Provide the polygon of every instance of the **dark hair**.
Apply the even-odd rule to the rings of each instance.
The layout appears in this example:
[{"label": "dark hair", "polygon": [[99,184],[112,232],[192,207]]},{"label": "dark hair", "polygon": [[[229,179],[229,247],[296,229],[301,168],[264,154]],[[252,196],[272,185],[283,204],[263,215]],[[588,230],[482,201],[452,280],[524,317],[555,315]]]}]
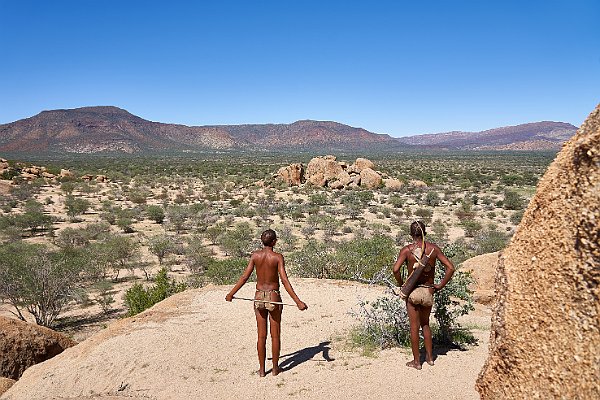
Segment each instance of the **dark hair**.
[{"label": "dark hair", "polygon": [[272,247],[277,239],[277,237],[275,231],[271,229],[266,229],[261,235],[261,240],[264,246],[270,246]]},{"label": "dark hair", "polygon": [[423,238],[426,234],[425,225],[422,221],[414,221],[410,226],[410,233],[411,237],[416,238],[414,237],[419,237]]}]

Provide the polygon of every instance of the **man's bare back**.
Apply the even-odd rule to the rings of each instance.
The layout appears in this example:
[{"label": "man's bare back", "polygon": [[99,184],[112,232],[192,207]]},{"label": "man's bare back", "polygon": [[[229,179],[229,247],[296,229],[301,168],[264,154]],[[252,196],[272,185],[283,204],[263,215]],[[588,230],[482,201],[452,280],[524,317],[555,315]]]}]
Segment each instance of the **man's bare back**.
[{"label": "man's bare back", "polygon": [[255,298],[255,312],[258,336],[257,347],[259,362],[259,375],[262,377],[266,375],[265,367],[266,351],[267,321],[269,322],[272,341],[272,353],[273,365],[272,374],[276,375],[280,372],[278,364],[280,349],[280,325],[283,306],[271,302],[281,302],[279,291],[279,280],[300,310],[305,310],[309,307],[299,299],[292,287],[287,275],[283,255],[272,250],[277,240],[275,232],[269,229],[260,236],[265,248],[254,252],[251,256],[247,267],[236,284],[226,296],[226,301],[232,301],[235,294],[247,281],[255,268],[257,278]]}]

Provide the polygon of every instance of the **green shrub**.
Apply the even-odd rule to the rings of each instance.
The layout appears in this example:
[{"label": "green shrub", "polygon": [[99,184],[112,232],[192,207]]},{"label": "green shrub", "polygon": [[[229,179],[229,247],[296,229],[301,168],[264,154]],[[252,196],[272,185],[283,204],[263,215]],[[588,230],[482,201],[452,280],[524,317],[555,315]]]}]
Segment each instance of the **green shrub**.
[{"label": "green shrub", "polygon": [[161,301],[176,293],[181,292],[186,289],[185,283],[178,283],[173,279],[169,280],[167,273],[167,269],[163,267],[158,272],[154,280],[154,285],[144,288],[141,284],[137,283],[127,290],[125,294],[125,304],[128,310],[128,315],[133,316],[151,307]]},{"label": "green shrub", "polygon": [[510,210],[522,210],[525,204],[525,200],[517,193],[513,191],[506,190],[504,193],[504,200],[502,204],[503,208]]},{"label": "green shrub", "polygon": [[[453,331],[461,329],[457,321],[458,317],[465,315],[474,310],[471,286],[474,281],[470,272],[461,271],[458,266],[450,282],[440,291],[435,294],[434,299],[434,316],[438,324],[439,329],[436,336],[436,340],[442,343],[452,343],[454,337]],[[444,247],[442,250],[447,257],[452,258],[459,254],[461,250],[457,245],[452,244]],[[442,280],[445,274],[445,269],[438,259],[436,266],[436,274],[435,281],[438,282]]]},{"label": "green shrub", "polygon": [[223,260],[210,259],[204,274],[206,278],[215,284],[220,285],[230,285],[236,283],[248,264],[248,260],[243,258],[232,258]]}]

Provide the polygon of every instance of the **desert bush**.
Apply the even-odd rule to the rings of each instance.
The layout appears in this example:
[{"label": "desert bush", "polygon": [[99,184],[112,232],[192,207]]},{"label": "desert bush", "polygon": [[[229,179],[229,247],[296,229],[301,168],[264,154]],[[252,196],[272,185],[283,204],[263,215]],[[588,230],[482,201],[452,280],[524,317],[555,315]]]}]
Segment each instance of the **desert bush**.
[{"label": "desert bush", "polygon": [[426,224],[428,225],[432,222],[431,221],[433,215],[433,211],[431,209],[422,207],[415,210],[414,215],[416,216]]},{"label": "desert bush", "polygon": [[288,258],[288,262],[290,266],[290,272],[300,277],[321,278],[330,278],[333,274],[332,250],[324,243],[313,240],[309,240],[300,251],[291,254]]},{"label": "desert bush", "polygon": [[426,196],[425,199],[425,204],[432,207],[439,206],[441,202],[441,201],[437,192],[433,191],[429,191]]},{"label": "desert bush", "polygon": [[503,232],[499,231],[495,225],[492,225],[487,228],[481,231],[476,234],[474,239],[473,246],[477,254],[482,254],[494,252],[504,249],[507,245],[509,240],[509,236]]},{"label": "desert bush", "polygon": [[471,219],[465,219],[460,222],[460,224],[463,228],[465,232],[465,236],[468,237],[473,237],[479,233],[483,227],[483,225],[478,221]]},{"label": "desert bush", "polygon": [[356,238],[352,240],[341,242],[336,246],[333,261],[336,270],[339,275],[333,278],[360,279],[371,280],[376,273],[393,265],[396,256],[396,252],[393,239],[385,235],[375,235],[370,238]]},{"label": "desert bush", "polygon": [[255,246],[253,231],[249,223],[243,222],[238,224],[232,229],[228,229],[219,237],[219,244],[228,255],[239,257],[247,256]]},{"label": "desert bush", "polygon": [[135,284],[127,290],[124,297],[129,316],[135,315],[147,309],[176,293],[181,292],[186,289],[185,283],[178,283],[173,279],[168,279],[167,270],[164,266],[158,272],[154,280],[154,284],[146,288],[138,283]]},{"label": "desert bush", "polygon": [[517,193],[509,190],[505,190],[504,195],[504,199],[502,203],[502,207],[508,210],[522,210],[525,204],[525,200]]},{"label": "desert bush", "polygon": [[13,216],[11,225],[14,225],[22,230],[22,231],[29,230],[31,236],[33,236],[40,231],[49,229],[52,225],[52,217],[43,213],[44,208],[42,204],[34,200],[28,200],[24,207],[24,213],[15,215]]},{"label": "desert bush", "polygon": [[90,241],[88,235],[84,229],[77,229],[68,227],[61,230],[55,239],[54,242],[55,245],[62,248],[67,248],[80,247],[88,245]]},{"label": "desert bush", "polygon": [[157,223],[158,224],[162,224],[165,218],[165,213],[163,207],[162,207],[158,205],[151,205],[146,208],[146,214],[149,219]]},{"label": "desert bush", "polygon": [[407,312],[405,302],[396,296],[384,296],[372,301],[359,300],[358,309],[354,314],[359,320],[361,324],[351,332],[352,343],[366,349],[381,349],[398,346],[405,347],[410,346],[410,326]]},{"label": "desert bush", "polygon": [[292,228],[288,225],[284,225],[283,227],[277,228],[275,229],[277,233],[278,240],[277,245],[278,249],[282,252],[289,252],[294,250],[298,242],[298,237],[293,234]]}]

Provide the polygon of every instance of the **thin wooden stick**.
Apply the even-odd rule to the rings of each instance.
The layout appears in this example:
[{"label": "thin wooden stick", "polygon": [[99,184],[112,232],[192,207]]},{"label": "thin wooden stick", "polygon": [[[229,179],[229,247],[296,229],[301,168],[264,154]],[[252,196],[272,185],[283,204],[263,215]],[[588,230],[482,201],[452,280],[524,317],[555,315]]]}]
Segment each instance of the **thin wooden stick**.
[{"label": "thin wooden stick", "polygon": [[249,298],[237,297],[233,297],[233,299],[236,299],[250,301],[262,303],[266,303],[279,305],[296,306],[295,304],[283,303],[284,302],[269,301],[253,299]]}]

